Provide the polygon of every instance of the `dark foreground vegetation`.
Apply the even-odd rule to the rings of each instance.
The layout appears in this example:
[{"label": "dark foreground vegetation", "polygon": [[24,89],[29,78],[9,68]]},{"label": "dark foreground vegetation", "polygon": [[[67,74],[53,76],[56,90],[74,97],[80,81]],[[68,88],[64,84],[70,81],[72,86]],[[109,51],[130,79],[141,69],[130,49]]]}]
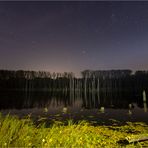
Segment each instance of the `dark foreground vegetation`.
[{"label": "dark foreground vegetation", "polygon": [[0,70],[0,90],[11,90],[32,91],[36,91],[40,90],[45,91],[65,91],[63,92],[72,91],[78,91],[86,93],[87,92],[97,92],[101,91],[108,92],[113,90],[118,91],[123,90],[127,90],[131,92],[137,92],[137,91],[141,93],[144,89],[145,90],[147,91],[148,85],[148,71],[137,71],[133,74],[131,70],[116,70],[96,71],[86,70],[81,72],[82,76],[82,78],[76,78],[73,73],[53,73],[41,71],[35,72],[37,71],[25,71],[21,70],[17,71],[4,70]]},{"label": "dark foreground vegetation", "polygon": [[[65,124],[61,122],[56,122],[56,121],[52,124],[47,126],[44,122],[40,124],[36,125],[30,118],[19,119],[16,117],[8,115],[4,117],[0,114],[0,147],[89,147],[87,148],[94,147],[122,147],[141,147],[143,146],[148,147],[148,140],[143,138],[148,138],[148,125],[141,123],[132,123],[128,122],[124,125],[120,126],[115,125],[113,126],[94,126],[89,123],[85,121],[81,121],[77,123],[74,123],[70,120]],[[145,139],[140,141],[140,138]]]}]

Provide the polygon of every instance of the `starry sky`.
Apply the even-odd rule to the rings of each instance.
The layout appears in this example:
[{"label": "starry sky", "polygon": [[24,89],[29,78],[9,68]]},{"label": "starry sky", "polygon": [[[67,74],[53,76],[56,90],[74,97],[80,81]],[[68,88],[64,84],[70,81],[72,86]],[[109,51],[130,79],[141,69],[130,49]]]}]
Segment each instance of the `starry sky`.
[{"label": "starry sky", "polygon": [[148,2],[136,2],[123,1],[118,2],[107,1],[103,2],[99,1],[93,2],[89,1],[73,2],[68,1],[54,2],[49,1],[39,2],[1,2],[0,3],[0,69],[7,69],[16,70],[20,69],[29,70],[40,70],[60,72],[69,72],[71,71],[77,74],[81,71],[87,69],[98,70],[117,69],[148,70]]}]

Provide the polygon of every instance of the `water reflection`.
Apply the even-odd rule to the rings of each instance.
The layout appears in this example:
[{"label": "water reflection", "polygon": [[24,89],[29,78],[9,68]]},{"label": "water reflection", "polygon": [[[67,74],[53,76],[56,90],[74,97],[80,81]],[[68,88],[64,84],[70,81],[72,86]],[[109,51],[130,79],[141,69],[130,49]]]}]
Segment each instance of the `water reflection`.
[{"label": "water reflection", "polygon": [[113,90],[107,93],[102,91],[96,92],[95,91],[88,93],[77,91],[72,91],[70,92],[66,91],[64,92],[60,91],[56,92],[52,91],[48,92],[24,92],[18,91],[0,92],[0,111],[5,115],[9,113],[23,117],[29,114],[34,118],[38,118],[45,117],[49,120],[60,120],[64,121],[68,119],[74,119],[75,121],[82,120],[88,120],[94,122],[109,123],[111,123],[110,119],[113,119],[124,122],[129,121],[137,121],[144,122],[148,123],[147,114],[148,116],[147,107],[147,102],[145,99],[143,102],[143,93],[133,93],[126,90],[118,91]]},{"label": "water reflection", "polygon": [[79,106],[80,108],[91,109],[101,109],[101,107],[107,108],[121,109],[125,109],[129,110],[130,114],[132,113],[132,108],[134,108],[133,104],[135,104],[140,108],[144,108],[144,111],[147,112],[147,102],[142,100],[142,94],[136,94],[130,93],[127,91],[119,91],[121,92],[112,91],[107,93],[101,92],[99,92],[99,94],[95,92],[91,92],[86,94],[82,92],[77,91],[73,92],[52,92],[54,91],[48,92],[29,92],[29,93],[18,91],[19,92],[12,91],[10,92],[0,92],[0,109],[10,109],[39,108],[46,108],[44,107],[51,108],[56,108],[61,106],[68,107],[66,106],[74,107]]}]

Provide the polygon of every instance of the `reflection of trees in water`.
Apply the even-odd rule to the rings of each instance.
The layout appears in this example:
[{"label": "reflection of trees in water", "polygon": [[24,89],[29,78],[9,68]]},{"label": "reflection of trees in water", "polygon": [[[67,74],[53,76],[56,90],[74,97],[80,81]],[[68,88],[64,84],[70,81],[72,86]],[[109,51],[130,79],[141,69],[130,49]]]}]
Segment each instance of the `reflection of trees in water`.
[{"label": "reflection of trees in water", "polygon": [[[113,91],[108,92],[108,93],[100,91],[99,98],[97,94],[98,93],[93,93],[91,92],[87,94],[87,97],[83,98],[83,102],[82,106],[85,108],[91,109],[92,108],[99,108],[103,106],[103,107],[110,108],[128,108],[129,104],[137,103],[137,99],[138,99],[137,97],[130,93],[126,93],[121,91],[122,92],[116,92],[112,90]],[[142,99],[141,100],[142,102]]]},{"label": "reflection of trees in water", "polygon": [[[82,72],[82,78],[75,78],[73,73],[54,73],[39,71],[40,72],[30,71],[12,71],[0,70],[0,91],[11,91],[11,93],[1,94],[1,98],[5,99],[0,99],[1,105],[0,103],[1,108],[8,108],[12,106],[19,108],[24,108],[39,107],[50,106],[54,107],[62,105],[65,106],[73,106],[77,100],[82,100],[82,107],[89,108],[97,108],[101,106],[107,107],[128,108],[128,105],[136,101],[139,107],[145,107],[142,100],[142,93],[144,89],[147,93],[148,87],[148,71],[138,71],[133,75],[131,70],[118,70],[98,71],[86,70]],[[16,90],[18,92],[15,94]]]},{"label": "reflection of trees in water", "polygon": [[12,92],[1,92],[0,97],[0,109],[15,108],[19,109],[26,108],[31,108],[36,107],[38,108],[49,107],[72,106],[73,106],[78,94],[75,94],[71,99],[70,96],[70,92],[27,92],[29,93],[25,92],[18,91],[14,92],[10,91]]},{"label": "reflection of trees in water", "polygon": [[145,101],[145,104],[143,103],[142,96],[138,95],[136,95],[126,90],[127,91],[113,91],[113,90],[107,93],[100,90],[99,97],[97,92],[87,92],[87,95],[83,92],[77,91],[79,92],[73,92],[73,94],[70,93],[72,92],[27,92],[29,93],[23,92],[5,92],[1,92],[0,101],[0,108],[3,109],[10,109],[15,108],[19,109],[26,108],[35,108],[51,107],[53,108],[65,106],[66,107],[68,106],[75,107],[76,103],[79,103],[79,107],[80,106],[87,109],[98,108],[98,109],[102,107],[109,108],[115,108],[119,109],[123,108],[127,109],[129,108],[129,104],[133,104],[136,103],[139,107],[143,108],[147,105]]},{"label": "reflection of trees in water", "polygon": [[70,97],[70,93],[54,92],[31,92],[27,93],[21,92],[16,91],[18,92],[1,92],[0,101],[0,108],[19,108],[17,109],[26,108],[41,107],[45,107],[50,106],[54,107],[62,105],[67,106],[72,106],[74,103],[75,99],[71,98]]}]

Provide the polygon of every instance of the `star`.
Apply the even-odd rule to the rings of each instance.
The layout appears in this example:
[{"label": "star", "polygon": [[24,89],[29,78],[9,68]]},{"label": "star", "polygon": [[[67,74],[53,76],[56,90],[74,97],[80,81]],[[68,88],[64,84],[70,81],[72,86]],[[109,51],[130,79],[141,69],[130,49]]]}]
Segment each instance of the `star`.
[{"label": "star", "polygon": [[82,50],[82,54],[86,54],[86,50]]},{"label": "star", "polygon": [[116,16],[115,15],[113,12],[111,15],[111,19],[112,19]]},{"label": "star", "polygon": [[116,22],[116,16],[113,12],[110,17],[110,18],[113,24],[114,23]]}]

